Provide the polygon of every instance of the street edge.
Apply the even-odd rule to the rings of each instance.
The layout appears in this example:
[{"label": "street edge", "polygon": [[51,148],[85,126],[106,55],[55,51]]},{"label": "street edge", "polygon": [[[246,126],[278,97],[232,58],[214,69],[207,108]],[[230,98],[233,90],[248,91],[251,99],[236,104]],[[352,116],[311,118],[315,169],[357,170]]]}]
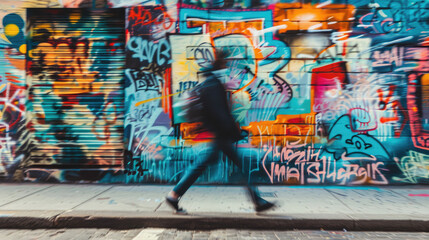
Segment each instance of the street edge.
[{"label": "street edge", "polygon": [[0,228],[6,229],[38,229],[61,228],[104,228],[117,229],[154,228],[171,228],[187,230],[239,229],[266,230],[321,230],[362,231],[390,231],[413,232],[429,232],[429,220],[376,220],[336,219],[288,219],[268,218],[264,217],[258,218],[211,217],[190,217],[186,216],[180,217],[175,216],[171,217],[129,217],[87,216],[59,216],[54,218],[30,217],[4,217],[0,218]]}]

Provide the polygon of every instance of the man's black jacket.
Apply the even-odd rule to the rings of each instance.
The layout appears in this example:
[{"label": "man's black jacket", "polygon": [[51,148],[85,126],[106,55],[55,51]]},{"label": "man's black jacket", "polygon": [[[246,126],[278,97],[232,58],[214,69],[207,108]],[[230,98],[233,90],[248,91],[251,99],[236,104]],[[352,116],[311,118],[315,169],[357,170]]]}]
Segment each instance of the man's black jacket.
[{"label": "man's black jacket", "polygon": [[203,106],[203,123],[204,127],[214,134],[217,138],[226,139],[230,139],[234,141],[239,140],[241,136],[239,127],[232,116],[228,103],[227,98],[227,93],[223,85],[219,79],[212,73],[208,72],[204,74],[205,80],[202,84],[202,88],[200,94],[200,98],[202,102]]}]

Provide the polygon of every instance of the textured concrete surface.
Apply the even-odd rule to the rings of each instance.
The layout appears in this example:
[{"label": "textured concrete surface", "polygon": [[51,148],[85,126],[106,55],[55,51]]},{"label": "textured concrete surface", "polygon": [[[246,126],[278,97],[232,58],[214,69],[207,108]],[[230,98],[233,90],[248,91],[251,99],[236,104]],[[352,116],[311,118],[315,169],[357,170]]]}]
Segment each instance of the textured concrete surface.
[{"label": "textured concrete surface", "polygon": [[429,233],[421,232],[357,232],[343,231],[309,230],[293,230],[289,231],[275,230],[247,230],[225,229],[219,229],[206,231],[194,230],[185,230],[158,228],[119,230],[104,228],[77,228],[75,229],[42,229],[30,230],[24,229],[20,230],[16,229],[0,229],[0,239],[5,240],[27,239],[48,240],[61,240],[78,239],[82,240],[86,239],[97,240],[169,240],[173,239],[180,240],[278,240],[301,240],[305,239],[310,240],[330,239],[335,240],[343,239],[364,240],[384,240],[389,239],[402,240],[406,239],[419,240],[425,240],[429,239]]},{"label": "textured concrete surface", "polygon": [[160,185],[103,185],[81,184],[0,184],[0,228],[102,228],[125,229],[149,227],[188,229],[221,229],[225,228],[248,229],[314,229],[388,231],[429,231],[429,186],[377,187],[316,187],[261,186],[260,190],[267,200],[278,202],[278,207],[262,214],[255,213],[251,202],[242,187],[234,186],[196,186],[191,188],[179,203],[188,211],[189,215],[176,215],[164,202],[164,196],[171,190],[172,186]]}]

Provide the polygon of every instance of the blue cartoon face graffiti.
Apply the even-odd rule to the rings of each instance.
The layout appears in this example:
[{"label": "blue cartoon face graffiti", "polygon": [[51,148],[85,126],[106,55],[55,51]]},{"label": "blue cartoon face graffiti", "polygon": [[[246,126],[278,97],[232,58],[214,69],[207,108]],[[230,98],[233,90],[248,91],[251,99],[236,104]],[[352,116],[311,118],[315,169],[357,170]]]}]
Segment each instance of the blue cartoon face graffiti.
[{"label": "blue cartoon face graffiti", "polygon": [[349,115],[343,115],[336,121],[332,127],[329,132],[328,139],[331,144],[327,145],[326,151],[333,154],[335,159],[338,160],[342,159],[343,160],[355,161],[366,160],[386,159],[390,159],[388,152],[380,142],[372,136],[368,134],[356,133],[352,131],[351,126],[351,119]]}]

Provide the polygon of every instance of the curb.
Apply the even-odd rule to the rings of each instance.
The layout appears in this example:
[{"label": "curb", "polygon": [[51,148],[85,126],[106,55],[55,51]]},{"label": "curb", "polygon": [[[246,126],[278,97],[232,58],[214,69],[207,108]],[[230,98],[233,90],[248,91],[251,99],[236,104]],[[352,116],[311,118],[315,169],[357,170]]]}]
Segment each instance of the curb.
[{"label": "curb", "polygon": [[134,213],[126,215],[119,213],[99,213],[98,215],[78,214],[73,215],[69,213],[50,217],[30,217],[20,216],[0,217],[0,228],[27,229],[72,228],[99,228],[122,229],[129,229],[153,227],[154,228],[173,228],[187,230],[239,229],[266,230],[318,230],[322,229],[327,230],[356,231],[386,231],[429,232],[429,220],[419,220],[385,219],[381,220],[355,219],[333,219],[295,218],[263,215],[241,214],[218,214],[178,215],[151,213]]}]

